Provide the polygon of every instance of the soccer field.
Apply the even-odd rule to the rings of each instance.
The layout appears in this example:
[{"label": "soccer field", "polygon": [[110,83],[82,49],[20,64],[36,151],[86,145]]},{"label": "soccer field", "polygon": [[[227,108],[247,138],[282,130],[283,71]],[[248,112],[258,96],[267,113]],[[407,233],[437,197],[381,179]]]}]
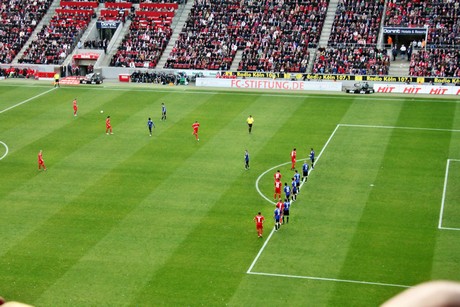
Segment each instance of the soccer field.
[{"label": "soccer field", "polygon": [[[107,84],[103,87],[88,86],[51,88],[49,83],[0,81],[0,296],[38,306],[224,306],[376,306],[407,288],[425,281],[439,279],[460,280],[460,108],[457,99],[296,93],[224,91],[183,87]],[[313,146],[318,161],[291,208],[290,222],[273,232],[273,173],[279,169],[288,184],[294,172],[290,170],[290,151],[296,147],[299,169]],[[263,240],[258,238],[253,219],[259,210],[266,218]],[[42,149],[47,171],[38,171],[37,156]],[[105,135],[105,118],[111,117],[114,135]],[[191,124],[200,121],[199,143],[192,134]],[[147,118],[152,117],[156,127],[151,138],[147,128]],[[255,118],[253,132],[249,135],[246,120],[250,114]],[[250,170],[244,168],[244,149],[250,153]],[[161,102],[167,106],[167,121],[161,121]],[[73,117],[72,100],[78,99],[78,116]]]}]

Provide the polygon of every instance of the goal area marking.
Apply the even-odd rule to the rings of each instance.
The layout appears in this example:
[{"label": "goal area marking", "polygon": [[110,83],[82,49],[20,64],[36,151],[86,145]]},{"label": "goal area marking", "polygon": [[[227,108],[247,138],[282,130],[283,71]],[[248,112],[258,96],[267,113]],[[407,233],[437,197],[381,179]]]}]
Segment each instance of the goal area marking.
[{"label": "goal area marking", "polygon": [[444,181],[443,192],[442,196],[440,212],[439,217],[438,229],[445,230],[451,230],[460,231],[460,228],[450,227],[444,227],[443,224],[444,210],[445,206],[448,183],[448,181],[449,171],[451,162],[460,162],[460,159],[447,159],[446,166],[445,176]]}]

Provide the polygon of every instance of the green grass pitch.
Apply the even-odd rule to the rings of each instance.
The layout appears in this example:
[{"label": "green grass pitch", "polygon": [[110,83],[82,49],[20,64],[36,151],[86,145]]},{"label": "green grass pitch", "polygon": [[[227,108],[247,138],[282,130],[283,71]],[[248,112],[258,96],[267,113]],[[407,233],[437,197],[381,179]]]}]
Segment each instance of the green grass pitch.
[{"label": "green grass pitch", "polygon": [[[444,279],[460,281],[460,104],[454,99],[295,93],[225,91],[186,87],[125,86],[119,85],[51,88],[48,83],[1,81],[0,89],[0,296],[39,306],[376,306],[410,286],[429,280]],[[297,150],[299,168],[313,146],[319,160],[292,207],[290,223],[273,233],[273,190],[273,173],[279,168],[285,179],[292,177],[289,156],[295,146]],[[259,239],[252,218],[260,210],[266,219],[263,239]],[[191,125],[197,119],[200,123],[200,142],[194,140]],[[42,150],[48,171],[38,171],[37,155]],[[105,119],[110,114],[114,135],[105,135]],[[147,117],[153,117],[156,127],[150,138],[147,127]],[[250,170],[244,170],[244,149],[250,152]],[[255,120],[252,134],[248,133],[246,119],[251,114]],[[167,105],[167,121],[160,121],[162,101]],[[73,117],[72,101],[78,98],[79,116]]]}]

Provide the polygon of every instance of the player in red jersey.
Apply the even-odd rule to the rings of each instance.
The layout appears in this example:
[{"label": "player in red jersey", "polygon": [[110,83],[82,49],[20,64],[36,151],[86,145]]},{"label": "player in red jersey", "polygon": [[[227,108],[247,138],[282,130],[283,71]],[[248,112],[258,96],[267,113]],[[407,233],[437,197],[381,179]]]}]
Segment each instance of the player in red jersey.
[{"label": "player in red jersey", "polygon": [[256,228],[258,233],[258,237],[261,238],[262,238],[263,230],[263,224],[265,219],[264,216],[261,215],[261,212],[257,212],[259,213],[254,217],[253,221],[254,220],[256,224]]},{"label": "player in red jersey", "polygon": [[107,116],[106,121],[106,133],[108,136],[110,130],[110,134],[113,134],[112,128],[110,120],[110,116]]},{"label": "player in red jersey", "polygon": [[74,116],[77,116],[78,107],[77,103],[77,99],[76,97],[73,101],[73,104]]},{"label": "player in red jersey", "polygon": [[42,152],[42,150],[40,150],[38,154],[38,168],[40,171],[42,167],[45,171],[47,170],[45,165],[44,162]]},{"label": "player in red jersey", "polygon": [[194,135],[197,141],[199,141],[198,132],[198,128],[200,127],[200,123],[199,125],[198,121],[194,121],[196,122],[192,124],[193,131],[193,135]]},{"label": "player in red jersey", "polygon": [[276,206],[280,211],[280,224],[282,224],[282,221],[284,209],[284,203],[281,199],[280,197],[277,203],[276,202]]},{"label": "player in red jersey", "polygon": [[294,170],[295,169],[296,159],[296,148],[292,148],[294,149],[291,152],[291,170]]},{"label": "player in red jersey", "polygon": [[282,184],[280,180],[275,180],[275,190],[274,197],[275,201],[278,195],[278,199],[281,199],[281,190]]},{"label": "player in red jersey", "polygon": [[278,171],[274,174],[274,179],[276,183],[277,180],[281,181],[282,176],[280,172],[280,170],[276,170]]}]

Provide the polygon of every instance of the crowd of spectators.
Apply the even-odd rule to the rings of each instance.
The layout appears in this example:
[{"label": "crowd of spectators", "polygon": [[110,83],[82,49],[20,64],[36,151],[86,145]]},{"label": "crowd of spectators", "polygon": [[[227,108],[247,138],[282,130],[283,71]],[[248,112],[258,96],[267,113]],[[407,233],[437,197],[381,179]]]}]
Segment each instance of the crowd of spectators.
[{"label": "crowd of spectators", "polygon": [[[187,20],[165,64],[165,68],[186,69],[229,70],[238,51],[241,52],[241,60],[238,64],[238,70],[249,71],[306,72],[310,58],[308,48],[317,48],[330,0],[195,0]],[[460,44],[460,0],[389,0],[386,4],[386,16],[382,16],[385,6],[385,0],[339,0],[327,47],[317,49],[312,72],[333,74],[388,75],[390,60],[387,51],[376,48],[382,17],[385,26],[408,27],[427,27],[426,51],[418,41],[411,50],[417,51],[409,55],[411,76],[460,77],[460,49],[456,49]],[[76,0],[62,2],[49,24],[45,24],[18,63],[45,64],[60,64],[74,48],[107,49],[108,40],[88,40],[83,43],[80,38],[91,19],[95,17],[94,3],[139,3],[140,7],[135,11],[134,6],[107,7],[107,12],[98,16],[99,20],[115,20],[123,22],[129,16],[132,21],[129,31],[111,61],[111,66],[136,68],[155,68],[172,35],[171,22],[178,4],[185,2],[181,0]],[[50,6],[53,0],[10,0],[0,2],[0,63],[11,63]],[[160,77],[151,73],[131,76],[137,80],[156,80]],[[158,5],[144,5],[153,3]]]},{"label": "crowd of spectators", "polygon": [[171,84],[175,84],[179,82],[180,79],[181,78],[173,73],[157,72],[153,71],[149,72],[150,71],[136,71],[131,74],[130,79],[131,77],[131,82],[138,83],[150,83],[166,85]]},{"label": "crowd of spectators", "polygon": [[459,21],[460,15],[460,1],[456,0],[434,0],[430,1],[410,0],[390,0],[387,6],[387,11],[385,21],[385,26],[394,26],[428,28],[427,43],[428,46],[441,48],[458,46],[460,43],[460,25]]},{"label": "crowd of spectators", "polygon": [[91,40],[87,40],[83,43],[79,42],[77,45],[77,46],[80,50],[81,48],[88,49],[104,49],[106,53],[107,49],[107,47],[109,43],[109,40],[107,39],[93,39]]},{"label": "crowd of spectators", "polygon": [[85,30],[91,18],[91,14],[56,13],[53,17],[49,25],[45,25],[37,35],[37,39],[32,42],[29,48],[25,51],[23,56],[19,60],[20,63],[51,64],[60,64],[67,56],[76,45],[81,35]]},{"label": "crowd of spectators", "polygon": [[249,36],[243,37],[246,44],[238,70],[261,71],[300,72],[306,72],[309,59],[309,55],[308,48],[316,48],[327,11],[328,1],[321,1],[304,1],[299,6],[298,2],[290,1],[281,2],[277,5],[267,14],[267,10],[261,10],[255,21],[250,24],[251,32]]},{"label": "crowd of spectators", "polygon": [[61,64],[70,52],[77,44],[82,34],[86,29],[88,24],[94,16],[94,8],[90,6],[86,7],[81,5],[75,6],[67,5],[66,7],[57,9],[49,24],[43,26],[43,27],[37,35],[37,39],[32,42],[19,60],[19,63],[50,64]]},{"label": "crowd of spectators", "polygon": [[460,45],[460,0],[434,0],[430,1],[410,0],[390,0],[387,5],[385,21],[385,26],[427,28],[427,34],[426,46],[429,50],[422,50],[413,53],[410,59],[410,65],[409,72],[411,76],[459,77],[459,67],[460,65],[459,50],[454,49]]},{"label": "crowd of spectators", "polygon": [[27,41],[37,25],[41,20],[47,11],[53,0],[38,0],[34,1],[22,0],[11,0],[9,1],[0,1],[0,63],[11,63],[17,54]]},{"label": "crowd of spectators", "polygon": [[366,0],[340,0],[337,9],[328,43],[328,46],[361,45],[376,45],[384,8],[385,0],[374,0],[370,1]]},{"label": "crowd of spectators", "polygon": [[233,7],[233,3],[239,2],[232,0],[220,4],[220,7],[214,0],[210,1],[196,1],[190,12],[189,16],[165,64],[165,68],[194,69],[228,69],[236,52],[236,39],[229,27],[229,22],[223,19],[231,19],[236,18],[237,13],[237,9]]},{"label": "crowd of spectators", "polygon": [[20,68],[11,66],[7,68],[0,68],[0,77],[11,78],[34,78],[34,76],[37,71],[29,67],[30,68]]},{"label": "crowd of spectators", "polygon": [[344,47],[345,48],[318,48],[316,55],[316,60],[313,67],[313,73],[330,74],[341,74],[364,75],[387,75],[389,71],[390,58],[388,55],[386,50],[373,47],[361,47],[353,49],[349,49]]},{"label": "crowd of spectators", "polygon": [[411,76],[423,76],[446,77],[460,77],[460,49],[429,49],[427,50],[420,50],[419,52],[412,55],[410,63],[410,70],[409,72]]},{"label": "crowd of spectators", "polygon": [[315,60],[312,71],[314,73],[337,74],[378,75],[387,75],[389,71],[390,59],[386,51],[376,48],[379,31],[385,6],[385,0],[374,0],[370,1],[360,0],[340,0],[338,4],[328,42],[328,48],[321,47],[317,49]]},{"label": "crowd of spectators", "polygon": [[[110,66],[138,68],[142,67],[147,68],[155,68],[164,50],[169,42],[172,32],[170,25],[170,19],[160,14],[157,16],[148,16],[136,12],[132,19],[132,22],[130,26],[129,33],[125,36],[116,53],[111,60]],[[156,9],[160,12],[166,11],[173,14],[175,12],[167,8],[160,5]]]},{"label": "crowd of spectators", "polygon": [[313,48],[317,45],[327,11],[329,0],[307,0],[303,1],[287,0],[283,1],[263,0],[229,0],[224,2],[216,0],[197,0],[194,5],[165,66],[167,68],[181,68],[223,70],[229,69],[238,50],[243,50],[242,58],[238,70],[281,71],[301,71],[302,66],[305,70],[308,59],[307,47]]}]

